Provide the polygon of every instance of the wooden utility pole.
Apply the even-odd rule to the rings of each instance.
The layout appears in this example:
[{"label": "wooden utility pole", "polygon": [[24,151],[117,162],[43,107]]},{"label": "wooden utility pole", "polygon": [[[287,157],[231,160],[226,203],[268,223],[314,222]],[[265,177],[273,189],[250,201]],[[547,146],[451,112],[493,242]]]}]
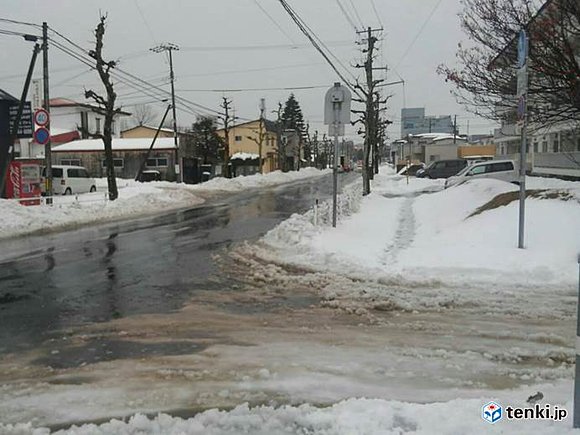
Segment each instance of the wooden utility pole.
[{"label": "wooden utility pole", "polygon": [[281,118],[283,110],[282,103],[278,102],[278,110],[273,111],[273,113],[276,113],[277,119],[276,123],[277,129],[277,142],[278,164],[278,168],[284,172],[285,172],[286,168],[286,149],[285,144],[282,140],[282,134],[283,126]]},{"label": "wooden utility pole", "polygon": [[[43,108],[50,114],[49,80],[48,35],[48,26],[46,22],[43,22],[42,29],[43,42],[42,46],[43,56],[43,96],[44,100],[43,104]],[[51,151],[51,141],[49,135],[49,139],[45,146],[46,186],[47,204],[52,204],[53,188],[52,160]],[[50,123],[47,127],[50,132]]]},{"label": "wooden utility pole", "polygon": [[225,97],[223,97],[223,101],[220,107],[224,109],[224,114],[219,118],[223,120],[224,128],[224,156],[223,158],[224,162],[223,173],[226,178],[231,178],[231,174],[229,166],[230,150],[230,138],[229,140],[230,122],[232,120],[229,115],[230,106],[233,100],[229,100]]}]

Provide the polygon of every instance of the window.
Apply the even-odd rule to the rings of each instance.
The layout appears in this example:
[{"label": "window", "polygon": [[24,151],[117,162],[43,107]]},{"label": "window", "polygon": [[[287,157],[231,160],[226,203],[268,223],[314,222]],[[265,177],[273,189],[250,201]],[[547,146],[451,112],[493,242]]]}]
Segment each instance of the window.
[{"label": "window", "polygon": [[235,141],[238,142],[242,141],[242,136],[240,136],[236,135],[235,137]]},{"label": "window", "polygon": [[538,142],[536,141],[535,140],[533,145],[534,153],[537,153],[538,151]]},{"label": "window", "polygon": [[99,118],[95,118],[96,126],[96,132],[97,134],[101,133],[101,119]]},{"label": "window", "polygon": [[548,144],[546,140],[542,141],[542,151],[543,153],[547,153],[548,151]]},{"label": "window", "polygon": [[155,158],[151,158],[147,159],[146,166],[149,167],[167,167],[168,165],[168,159],[165,157],[157,157]]},{"label": "window", "polygon": [[559,139],[557,135],[554,139],[553,147],[553,151],[554,153],[558,153],[559,151]]},{"label": "window", "polygon": [[513,164],[510,162],[503,162],[501,163],[495,163],[487,165],[488,168],[486,172],[499,172],[513,170]]},{"label": "window", "polygon": [[60,162],[61,165],[68,166],[82,166],[81,159],[61,159]]},{"label": "window", "polygon": [[[52,170],[52,174],[53,178],[62,178],[62,169],[60,168],[54,168],[53,166]],[[46,168],[43,168],[42,173],[42,177],[46,177]]]},{"label": "window", "polygon": [[80,178],[79,170],[75,168],[71,168],[67,170],[67,174],[69,178]]},{"label": "window", "polygon": [[470,171],[469,171],[467,175],[473,175],[482,174],[486,172],[486,166],[484,165],[480,166],[473,167]]},{"label": "window", "polygon": [[[124,166],[124,159],[122,158],[114,158],[113,161],[113,166],[116,168],[123,168]],[[102,167],[105,168],[106,166],[106,161],[104,160],[102,160]]]}]

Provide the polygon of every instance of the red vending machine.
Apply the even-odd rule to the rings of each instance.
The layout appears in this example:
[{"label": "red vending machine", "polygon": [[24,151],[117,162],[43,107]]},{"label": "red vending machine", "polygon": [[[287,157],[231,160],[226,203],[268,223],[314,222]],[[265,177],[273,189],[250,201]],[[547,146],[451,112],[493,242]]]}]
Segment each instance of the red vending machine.
[{"label": "red vending machine", "polygon": [[[13,160],[10,164],[7,176],[6,188],[7,198],[19,199],[20,204],[25,205],[40,205],[41,201],[41,165],[36,162],[21,160]],[[27,201],[26,198],[32,198]]]}]

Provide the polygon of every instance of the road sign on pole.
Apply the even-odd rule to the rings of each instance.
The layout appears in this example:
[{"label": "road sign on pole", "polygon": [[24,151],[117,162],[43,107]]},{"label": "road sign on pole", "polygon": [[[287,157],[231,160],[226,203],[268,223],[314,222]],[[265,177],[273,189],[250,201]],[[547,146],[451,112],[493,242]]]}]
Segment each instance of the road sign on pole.
[{"label": "road sign on pole", "polygon": [[525,198],[526,194],[525,185],[525,179],[527,163],[526,155],[527,139],[526,123],[527,113],[527,107],[528,77],[527,68],[528,46],[528,38],[524,29],[520,31],[518,42],[518,60],[517,64],[518,68],[517,79],[518,114],[518,122],[522,127],[521,133],[520,156],[520,167],[519,182],[520,186],[519,199],[519,220],[518,243],[518,248],[523,249],[524,245],[525,211]]},{"label": "road sign on pole", "polygon": [[48,125],[50,120],[49,113],[44,109],[39,109],[34,112],[34,122],[37,126],[42,127],[44,127]]},{"label": "road sign on pole", "polygon": [[36,129],[34,133],[34,139],[37,144],[41,145],[45,145],[49,142],[50,136],[49,130],[48,129],[44,127],[39,127],[41,128]]},{"label": "road sign on pole", "polygon": [[332,226],[336,228],[337,218],[337,200],[338,178],[338,166],[339,158],[338,154],[339,142],[338,137],[344,135],[344,125],[350,123],[351,98],[351,94],[348,89],[337,82],[327,92],[325,98],[324,123],[332,127],[328,130],[333,133],[335,141],[334,146],[333,179],[333,207]]}]

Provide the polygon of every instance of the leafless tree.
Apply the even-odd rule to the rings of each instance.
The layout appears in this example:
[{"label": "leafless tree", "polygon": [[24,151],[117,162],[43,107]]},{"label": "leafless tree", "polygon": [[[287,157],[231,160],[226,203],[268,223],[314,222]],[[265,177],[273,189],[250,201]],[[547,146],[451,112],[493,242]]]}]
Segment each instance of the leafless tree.
[{"label": "leafless tree", "polygon": [[140,126],[146,125],[154,122],[157,117],[157,113],[153,111],[150,105],[145,104],[141,104],[134,107],[132,115],[133,120]]},{"label": "leafless tree", "polygon": [[118,192],[113,161],[112,144],[112,125],[115,115],[122,110],[119,108],[115,108],[116,94],[111,80],[110,71],[116,65],[114,61],[107,62],[103,60],[103,41],[105,33],[106,15],[101,15],[99,23],[95,30],[95,40],[96,38],[95,50],[90,50],[89,55],[96,61],[96,68],[100,78],[106,91],[106,98],[98,94],[92,90],[85,90],[85,98],[89,98],[95,101],[105,114],[103,133],[99,136],[103,140],[105,153],[105,161],[107,176],[109,199],[113,201],[118,198]]},{"label": "leafless tree", "polygon": [[460,16],[461,24],[470,41],[467,47],[460,44],[457,52],[458,68],[441,65],[437,71],[456,86],[454,93],[458,100],[476,114],[495,120],[513,121],[517,105],[516,95],[517,40],[520,29],[526,29],[529,39],[528,69],[530,76],[528,94],[528,116],[530,122],[548,125],[563,122],[577,124],[580,120],[580,2],[576,0],[462,0],[463,10]]}]

